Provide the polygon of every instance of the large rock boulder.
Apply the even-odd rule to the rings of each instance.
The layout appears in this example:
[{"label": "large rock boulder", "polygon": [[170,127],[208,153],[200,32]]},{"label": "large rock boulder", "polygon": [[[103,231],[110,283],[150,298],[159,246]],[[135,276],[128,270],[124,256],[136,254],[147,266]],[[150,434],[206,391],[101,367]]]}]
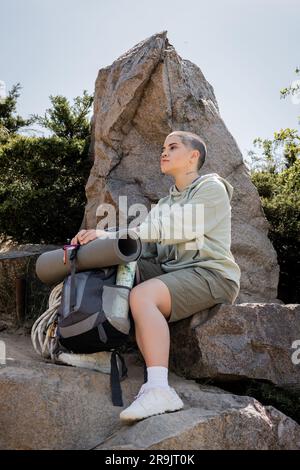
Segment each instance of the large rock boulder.
[{"label": "large rock boulder", "polygon": [[217,389],[202,388],[195,384],[184,387],[178,383],[176,388],[189,407],[175,413],[151,417],[130,427],[124,427],[95,449],[98,450],[228,450],[272,450],[299,449],[300,441],[300,426],[272,407],[263,407],[257,400],[247,397],[240,397],[223,392]]},{"label": "large rock boulder", "polygon": [[167,194],[173,180],[161,173],[159,163],[161,148],[166,136],[174,130],[190,130],[201,136],[207,144],[208,156],[200,174],[216,172],[227,179],[235,187],[232,202],[232,252],[242,271],[241,290],[236,302],[263,302],[276,301],[279,272],[276,253],[267,235],[269,226],[262,209],[258,193],[250,178],[249,173],[237,144],[221,117],[213,88],[207,81],[199,67],[188,60],[182,59],[167,39],[167,32],[163,31],[140,42],[108,66],[99,70],[95,86],[92,149],[94,162],[86,188],[87,203],[82,227],[94,228],[101,219],[98,209],[104,203],[112,204],[118,209],[120,196],[127,196],[128,209],[133,203],[144,203],[150,210],[150,205]]},{"label": "large rock boulder", "polygon": [[[1,334],[1,340],[5,342],[7,355],[6,365],[0,366],[0,449],[7,449],[103,449],[300,449],[300,425],[271,406],[265,407],[253,398],[233,395],[215,387],[199,385],[193,381],[184,380],[174,374],[170,373],[170,385],[174,387],[184,401],[185,407],[178,412],[155,416],[129,426],[121,423],[119,419],[120,407],[114,407],[111,402],[109,375],[83,369],[44,363],[33,351],[29,337]],[[133,400],[143,381],[143,369],[134,354],[127,354],[128,377],[122,383],[124,406],[128,406]]]},{"label": "large rock boulder", "polygon": [[187,378],[211,378],[217,381],[226,381],[250,379],[258,379],[267,380],[279,386],[300,391],[300,366],[292,362],[293,343],[300,338],[300,304],[289,304],[285,305],[261,303],[246,303],[236,305],[220,304],[211,309],[200,312],[193,316],[177,323],[171,324],[171,344],[170,365],[175,372]]}]

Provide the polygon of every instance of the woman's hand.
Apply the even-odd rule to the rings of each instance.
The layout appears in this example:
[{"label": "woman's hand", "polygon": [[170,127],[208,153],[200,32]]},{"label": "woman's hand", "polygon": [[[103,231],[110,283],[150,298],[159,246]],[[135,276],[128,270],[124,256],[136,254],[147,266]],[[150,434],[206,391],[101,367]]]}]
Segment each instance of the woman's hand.
[{"label": "woman's hand", "polygon": [[87,243],[95,239],[103,236],[107,236],[107,232],[105,230],[97,229],[93,229],[89,230],[81,230],[72,238],[71,243],[72,244],[80,244],[82,245]]}]

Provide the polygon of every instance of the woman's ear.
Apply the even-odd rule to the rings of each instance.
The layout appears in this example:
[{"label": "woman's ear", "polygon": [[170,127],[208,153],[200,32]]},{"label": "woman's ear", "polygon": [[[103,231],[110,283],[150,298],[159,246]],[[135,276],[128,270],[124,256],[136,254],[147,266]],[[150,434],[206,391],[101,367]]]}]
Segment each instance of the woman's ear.
[{"label": "woman's ear", "polygon": [[200,154],[199,150],[195,150],[197,149],[193,150],[192,154],[191,155],[192,161],[194,162],[198,161],[198,158],[200,158]]}]

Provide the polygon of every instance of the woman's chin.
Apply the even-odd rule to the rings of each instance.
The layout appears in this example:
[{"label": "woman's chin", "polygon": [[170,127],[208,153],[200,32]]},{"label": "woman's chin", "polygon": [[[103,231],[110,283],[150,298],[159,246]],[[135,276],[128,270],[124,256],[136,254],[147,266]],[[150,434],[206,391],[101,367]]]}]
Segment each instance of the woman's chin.
[{"label": "woman's chin", "polygon": [[170,172],[165,168],[161,168],[161,172],[165,175],[170,175]]}]

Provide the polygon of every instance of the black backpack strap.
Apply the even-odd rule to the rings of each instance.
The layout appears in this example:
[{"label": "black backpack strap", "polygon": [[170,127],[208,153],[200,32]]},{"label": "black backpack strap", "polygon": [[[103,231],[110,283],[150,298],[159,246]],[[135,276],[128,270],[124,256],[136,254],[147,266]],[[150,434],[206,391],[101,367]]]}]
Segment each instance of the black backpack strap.
[{"label": "black backpack strap", "polygon": [[80,247],[80,245],[76,246],[78,247],[73,248],[69,258],[71,266],[71,270],[70,291],[70,303],[69,308],[71,313],[74,309],[76,304],[76,286],[75,282],[76,262],[77,254]]},{"label": "black backpack strap", "polygon": [[76,266],[75,261],[73,258],[71,261],[70,259],[71,267],[71,271],[70,290],[70,294],[69,311],[71,312],[74,310],[76,302],[76,293],[75,276]]},{"label": "black backpack strap", "polygon": [[116,356],[117,354],[121,362],[122,370],[121,375],[121,379],[125,378],[126,376],[127,378],[127,374],[128,370],[126,366],[125,361],[123,357],[119,351],[116,351]]},{"label": "black backpack strap", "polygon": [[[101,342],[106,343],[108,339],[104,328],[102,323],[99,323],[97,327],[98,332],[99,336]],[[105,321],[105,317],[104,319],[101,321]]]},{"label": "black backpack strap", "polygon": [[117,355],[120,359],[122,365],[121,378],[127,377],[127,368],[125,364],[124,358],[122,356],[118,351],[114,350],[111,356],[111,373],[110,377],[111,385],[112,398],[112,402],[114,406],[123,406],[122,391],[120,383],[120,376],[118,367],[117,362]]}]

